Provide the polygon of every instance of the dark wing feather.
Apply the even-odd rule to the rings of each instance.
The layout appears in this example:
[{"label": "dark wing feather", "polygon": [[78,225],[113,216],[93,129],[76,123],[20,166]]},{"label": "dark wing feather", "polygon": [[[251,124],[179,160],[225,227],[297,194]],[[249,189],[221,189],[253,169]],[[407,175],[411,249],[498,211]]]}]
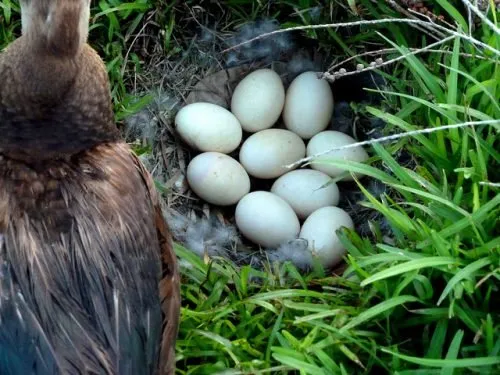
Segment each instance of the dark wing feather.
[{"label": "dark wing feather", "polygon": [[58,363],[52,347],[32,310],[21,295],[16,293],[10,268],[7,264],[3,263],[0,270],[0,374],[5,375],[52,375],[61,373],[61,367]]},{"label": "dark wing feather", "polygon": [[177,260],[175,253],[173,249],[172,236],[164,217],[159,197],[152,178],[150,174],[145,168],[137,156],[133,155],[135,163],[143,179],[151,198],[153,205],[156,228],[160,245],[162,264],[162,276],[160,284],[160,290],[161,304],[163,315],[163,329],[160,353],[160,358],[159,375],[173,375],[175,372],[175,343],[178,332],[180,316],[181,299],[180,292],[180,278]]},{"label": "dark wing feather", "polygon": [[[0,231],[5,237],[0,251],[0,262],[9,270],[2,275],[0,315],[0,348],[10,348],[9,357],[20,361],[0,362],[0,374],[26,375],[71,374],[148,375],[157,373],[160,341],[162,340],[161,361],[172,368],[174,364],[173,353],[179,313],[179,296],[177,267],[168,230],[161,217],[161,209],[151,180],[140,164],[131,163],[131,151],[124,143],[96,147],[65,165],[57,165],[58,173],[42,171],[37,175],[29,174],[26,181],[11,183],[8,168],[22,168],[14,164],[1,164],[0,193]],[[42,182],[45,187],[54,185],[51,178],[58,178],[54,191],[46,192],[48,200],[27,201],[22,195],[24,183]],[[17,312],[22,301],[22,314]]]}]

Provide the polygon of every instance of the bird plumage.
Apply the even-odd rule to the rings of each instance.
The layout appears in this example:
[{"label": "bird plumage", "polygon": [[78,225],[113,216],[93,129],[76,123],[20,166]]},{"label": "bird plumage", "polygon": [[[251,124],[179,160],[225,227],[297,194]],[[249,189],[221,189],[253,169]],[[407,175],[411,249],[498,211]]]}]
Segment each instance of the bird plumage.
[{"label": "bird plumage", "polygon": [[163,217],[159,199],[150,175],[120,136],[114,122],[108,81],[105,66],[95,51],[86,42],[89,0],[22,0],[23,34],[0,54],[0,222],[0,374],[111,374],[130,375],[173,374],[175,363],[174,351],[180,310],[179,276],[170,233]]}]

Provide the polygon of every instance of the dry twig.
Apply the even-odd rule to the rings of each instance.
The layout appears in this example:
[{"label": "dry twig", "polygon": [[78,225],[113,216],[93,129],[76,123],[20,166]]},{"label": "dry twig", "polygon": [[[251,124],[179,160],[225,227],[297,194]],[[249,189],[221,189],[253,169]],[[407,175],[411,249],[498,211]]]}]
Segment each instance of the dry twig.
[{"label": "dry twig", "polygon": [[270,36],[292,31],[311,30],[329,28],[343,27],[347,27],[365,25],[371,25],[389,23],[405,23],[412,24],[429,25],[429,22],[413,19],[387,18],[389,19],[371,20],[362,20],[358,21],[315,25],[299,26],[276,30],[271,32],[262,34],[258,36],[243,42],[230,47],[222,51],[221,53],[226,53],[242,46],[264,38]]},{"label": "dry twig", "polygon": [[496,34],[500,35],[500,29],[490,20],[489,20],[477,6],[473,4],[468,0],[462,0],[462,1],[467,8],[478,17],[492,29]]},{"label": "dry twig", "polygon": [[402,60],[411,55],[415,55],[419,53],[435,47],[454,39],[454,36],[449,36],[437,42],[431,44],[423,48],[414,50],[397,57],[388,61],[368,66],[362,69],[346,72],[348,71],[339,71],[332,74],[328,72],[323,73],[323,77],[328,80],[332,82],[341,77],[358,74],[364,72],[381,68],[382,67],[396,62]]},{"label": "dry twig", "polygon": [[[332,66],[326,71],[330,72],[355,59],[367,56],[374,56],[392,53],[399,50],[396,48],[387,48],[374,51],[369,51],[352,56]],[[436,53],[452,55],[454,53],[448,50],[427,48],[424,50],[416,48],[410,48],[407,50],[419,53]],[[462,57],[479,59],[484,60],[491,60],[490,58],[467,53],[460,52],[459,55]]]},{"label": "dry twig", "polygon": [[445,130],[462,128],[470,126],[491,125],[500,124],[500,120],[484,120],[480,121],[473,121],[455,124],[445,125],[436,127],[420,129],[391,135],[383,137],[345,145],[332,148],[328,150],[301,159],[291,164],[284,166],[287,168],[293,168],[298,166],[301,164],[310,162],[314,159],[334,151],[339,151],[352,148],[387,142],[399,139],[416,135],[432,133],[439,131]]}]

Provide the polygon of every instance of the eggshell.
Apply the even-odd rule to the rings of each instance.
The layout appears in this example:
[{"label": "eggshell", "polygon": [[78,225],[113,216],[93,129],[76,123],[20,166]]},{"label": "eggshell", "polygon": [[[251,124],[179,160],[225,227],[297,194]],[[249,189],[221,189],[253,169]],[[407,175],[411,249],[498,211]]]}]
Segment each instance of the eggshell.
[{"label": "eggshell", "polygon": [[220,106],[210,103],[199,102],[187,105],[178,112],[175,118],[175,122],[177,131],[183,140],[189,145],[195,149],[201,151],[209,151],[225,153],[229,153],[235,150],[241,142],[242,138],[242,128],[237,118],[228,110]]},{"label": "eggshell", "polygon": [[[356,143],[356,140],[344,133],[336,131],[325,131],[318,134],[311,139],[307,146],[307,157],[320,153],[325,152],[333,148],[355,143]],[[365,162],[369,157],[367,153],[361,145],[356,147],[337,151],[333,151],[317,158],[318,161],[326,161],[331,158],[360,162]],[[311,168],[321,171],[332,177],[337,177],[346,171],[332,164],[328,164],[313,161],[311,164]],[[348,181],[353,179],[350,174],[342,179],[344,181]],[[359,174],[354,174],[358,177],[359,177]]]},{"label": "eggshell", "polygon": [[250,180],[248,175],[242,166],[235,160],[229,156],[221,153],[213,152],[207,152],[199,155],[192,159],[187,168],[187,180],[192,190],[201,198],[207,202],[216,205],[225,206],[235,204],[246,194],[250,191]]},{"label": "eggshell", "polygon": [[312,213],[305,221],[302,226],[299,237],[308,241],[308,247],[311,252],[316,255],[325,268],[332,267],[341,261],[346,251],[335,232],[342,227],[353,229],[354,225],[352,220],[348,213],[337,207],[323,207]]},{"label": "eggshell", "polygon": [[241,199],[236,207],[235,214],[236,225],[242,234],[251,241],[265,247],[277,247],[282,243],[296,238],[300,230],[300,224],[298,219],[292,208],[281,198],[269,192],[263,191],[257,191],[248,194]]},{"label": "eggshell", "polygon": [[247,75],[236,87],[233,93],[231,103],[231,111],[239,120],[243,129],[248,132],[252,133],[272,127],[276,123],[280,116],[284,106],[285,98],[285,90],[281,79],[277,73],[270,69],[259,69]]},{"label": "eggshell", "polygon": [[249,174],[255,177],[265,179],[276,178],[289,171],[286,165],[290,164],[304,157],[306,148],[302,139],[292,132],[284,129],[266,129],[250,136],[243,144],[240,150],[239,159],[241,163]]},{"label": "eggshell", "polygon": [[271,188],[271,192],[283,198],[294,210],[300,219],[304,219],[319,208],[329,206],[336,206],[339,201],[339,190],[336,183],[330,182],[331,178],[327,175],[319,171],[307,169],[301,169],[288,172],[276,180]]},{"label": "eggshell", "polygon": [[283,112],[283,118],[286,128],[294,132],[304,139],[309,139],[320,132],[326,129],[332,118],[334,104],[332,91],[327,81],[319,78],[316,72],[309,71],[301,74],[294,79],[287,90],[285,104]]}]

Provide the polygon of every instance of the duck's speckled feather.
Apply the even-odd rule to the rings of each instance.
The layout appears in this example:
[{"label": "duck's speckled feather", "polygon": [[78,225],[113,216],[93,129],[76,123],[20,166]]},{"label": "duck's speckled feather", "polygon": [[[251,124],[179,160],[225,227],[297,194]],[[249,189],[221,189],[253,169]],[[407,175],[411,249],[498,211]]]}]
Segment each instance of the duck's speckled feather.
[{"label": "duck's speckled feather", "polygon": [[88,149],[98,144],[120,140],[120,134],[114,122],[109,84],[106,71],[102,61],[96,52],[88,45],[84,45],[82,50],[76,58],[62,61],[52,55],[40,56],[37,60],[33,60],[32,52],[25,36],[21,36],[7,47],[0,55],[0,134],[0,150],[13,158],[34,161],[48,160]]}]

